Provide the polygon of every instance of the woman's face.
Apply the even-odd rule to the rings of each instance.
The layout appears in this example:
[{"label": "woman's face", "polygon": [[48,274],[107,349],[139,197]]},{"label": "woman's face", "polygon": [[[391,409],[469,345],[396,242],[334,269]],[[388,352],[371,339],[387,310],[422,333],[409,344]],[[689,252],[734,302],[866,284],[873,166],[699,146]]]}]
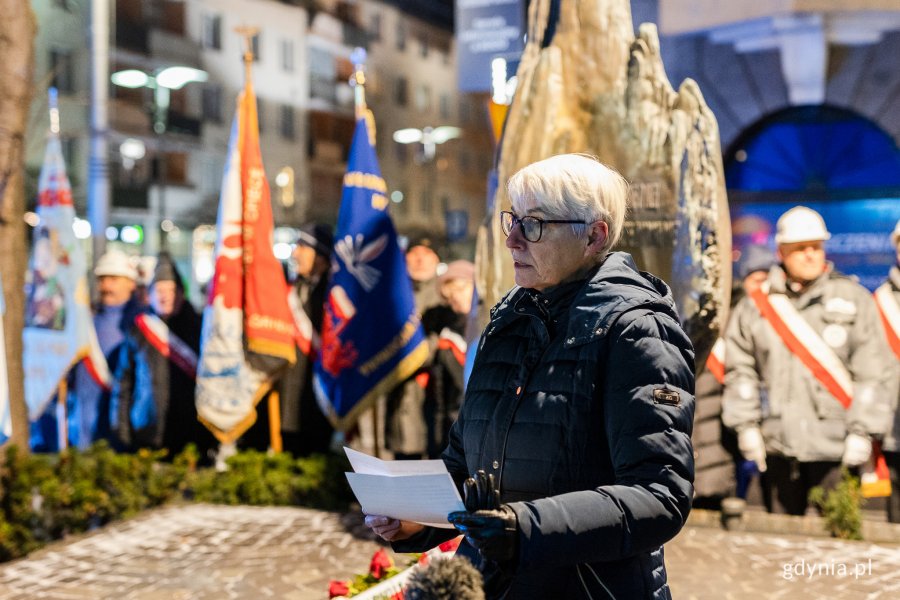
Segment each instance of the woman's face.
[{"label": "woman's face", "polygon": [[[585,236],[578,236],[573,232],[571,224],[548,224],[544,223],[542,236],[538,242],[530,242],[525,239],[518,223],[513,227],[506,241],[506,245],[510,252],[514,263],[515,283],[520,286],[540,291],[578,277],[594,264],[594,255]],[[517,217],[530,216],[545,219],[574,219],[574,216],[550,217],[539,207],[533,197],[513,202],[512,211]]]}]

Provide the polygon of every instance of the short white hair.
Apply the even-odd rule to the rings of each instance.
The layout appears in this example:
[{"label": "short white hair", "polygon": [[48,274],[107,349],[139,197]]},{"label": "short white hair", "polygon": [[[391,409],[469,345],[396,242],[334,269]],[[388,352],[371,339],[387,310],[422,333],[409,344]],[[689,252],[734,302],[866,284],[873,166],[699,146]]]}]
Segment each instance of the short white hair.
[{"label": "short white hair", "polygon": [[[588,223],[603,221],[608,225],[608,236],[599,254],[602,259],[618,241],[621,235],[627,206],[628,184],[618,172],[602,163],[595,157],[585,154],[561,154],[533,163],[516,172],[507,183],[508,194],[513,204],[526,198],[533,198],[537,206],[551,218],[567,219],[581,219]],[[572,228],[578,233],[586,231],[586,226],[577,225]]]}]

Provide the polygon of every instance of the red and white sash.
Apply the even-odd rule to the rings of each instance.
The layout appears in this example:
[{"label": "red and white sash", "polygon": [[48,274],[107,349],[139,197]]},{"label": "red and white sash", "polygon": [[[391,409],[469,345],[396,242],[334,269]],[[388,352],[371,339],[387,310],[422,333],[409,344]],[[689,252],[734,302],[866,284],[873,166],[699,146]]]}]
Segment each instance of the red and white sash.
[{"label": "red and white sash", "polygon": [[719,337],[714,344],[706,360],[706,367],[720,385],[724,385],[725,373],[725,343],[724,338]]},{"label": "red and white sash", "polygon": [[874,296],[886,333],[887,338],[891,348],[899,360],[900,358],[900,306],[897,302],[892,290],[892,286],[888,283],[885,283],[875,290]]},{"label": "red and white sash", "polygon": [[443,328],[439,335],[438,344],[437,346],[439,350],[451,350],[454,357],[460,365],[464,365],[467,348],[467,342],[461,335],[448,328]]},{"label": "red and white sash", "polygon": [[289,290],[288,295],[288,302],[293,318],[296,329],[295,334],[295,343],[302,353],[314,359],[318,357],[321,345],[320,335],[316,332],[308,315],[300,303],[299,297],[293,290]]},{"label": "red and white sash", "polygon": [[852,402],[852,377],[840,359],[818,334],[805,320],[795,308],[786,295],[777,293],[769,294],[759,289],[749,294],[762,315],[769,323],[788,348],[812,373],[819,382],[848,410]]},{"label": "red and white sash", "polygon": [[197,355],[189,345],[172,332],[164,322],[158,316],[147,313],[141,313],[134,321],[147,340],[159,353],[168,359],[186,374],[195,379],[198,360]]},{"label": "red and white sash", "polygon": [[[786,295],[777,293],[766,293],[765,289],[758,289],[751,293],[751,297],[762,315],[769,323],[791,352],[811,371],[814,377],[848,410],[852,403],[852,377],[840,359],[809,324],[803,318],[790,301]],[[873,444],[872,455],[868,464],[861,467],[861,487],[863,496],[868,497],[890,496],[890,479],[885,459],[877,441]]]}]

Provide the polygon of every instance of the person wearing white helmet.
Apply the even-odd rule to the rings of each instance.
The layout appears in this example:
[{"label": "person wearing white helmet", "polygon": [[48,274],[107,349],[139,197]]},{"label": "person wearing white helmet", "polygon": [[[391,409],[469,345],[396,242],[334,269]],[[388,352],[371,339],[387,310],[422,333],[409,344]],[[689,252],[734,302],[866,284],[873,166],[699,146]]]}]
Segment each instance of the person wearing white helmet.
[{"label": "person wearing white helmet", "polygon": [[[897,261],[890,269],[886,280],[875,292],[875,298],[884,325],[886,336],[897,366],[900,366],[900,221],[898,221],[890,237]],[[893,424],[891,430],[884,440],[884,452],[890,476],[891,492],[887,506],[887,517],[889,522],[900,523],[900,413],[895,399]],[[891,397],[896,399],[899,395],[895,394]]]},{"label": "person wearing white helmet", "polygon": [[874,441],[883,437],[889,427],[892,409],[889,396],[897,381],[875,304],[867,290],[849,278],[834,271],[825,254],[825,243],[831,236],[820,213],[800,205],[784,213],[777,222],[775,239],[779,264],[772,268],[763,286],[738,303],[727,327],[723,423],[737,432],[739,449],[745,459],[754,461],[762,475],[763,498],[769,511],[799,515],[806,513],[808,492],[813,486],[833,487],[840,479],[841,465],[858,469],[870,460]]},{"label": "person wearing white helmet", "polygon": [[[95,306],[94,323],[100,346],[106,357],[110,372],[114,373],[119,346],[124,340],[127,332],[141,308],[134,295],[139,275],[136,264],[130,256],[118,250],[109,250],[97,260],[94,271],[100,303]],[[70,426],[72,444],[84,449],[97,440],[110,438],[109,405],[110,395],[108,390],[98,383],[82,363],[74,371],[74,382],[70,399],[75,398],[69,418],[74,421],[74,427]]]}]

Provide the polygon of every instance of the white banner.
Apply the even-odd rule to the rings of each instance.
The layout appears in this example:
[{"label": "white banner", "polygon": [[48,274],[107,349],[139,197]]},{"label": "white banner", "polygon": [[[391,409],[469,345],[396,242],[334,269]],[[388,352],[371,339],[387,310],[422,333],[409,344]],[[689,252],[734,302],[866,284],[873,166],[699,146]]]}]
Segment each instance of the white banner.
[{"label": "white banner", "polygon": [[87,368],[100,385],[109,385],[111,377],[94,329],[86,273],[86,262],[79,240],[74,236],[73,225],[75,215],[72,198],[58,135],[50,133],[38,186],[39,193],[37,211],[39,222],[33,233],[33,247],[26,301],[23,356],[25,396],[30,418],[33,422],[44,412],[70,368],[81,359],[88,359]]}]

